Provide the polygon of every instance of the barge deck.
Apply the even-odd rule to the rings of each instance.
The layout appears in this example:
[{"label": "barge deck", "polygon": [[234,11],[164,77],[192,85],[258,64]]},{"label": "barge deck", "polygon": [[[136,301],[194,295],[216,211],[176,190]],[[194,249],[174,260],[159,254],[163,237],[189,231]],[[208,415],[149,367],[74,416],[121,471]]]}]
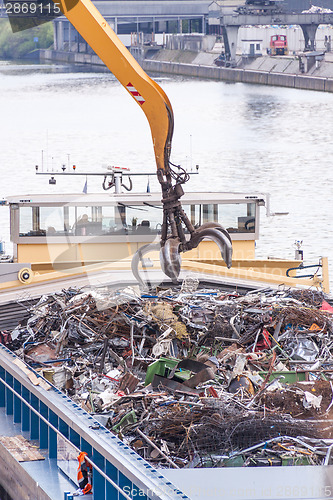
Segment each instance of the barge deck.
[{"label": "barge deck", "polygon": [[[280,500],[287,498],[316,500],[333,497],[333,465],[316,466],[227,469],[157,469],[152,466],[103,426],[92,416],[29,367],[23,368],[23,363],[4,346],[0,344],[0,427],[2,436],[22,435],[33,442],[45,456],[44,460],[19,463],[2,447],[1,454],[0,481],[14,500],[50,500],[71,499],[69,493],[76,490],[75,480],[77,463],[75,457],[79,451],[87,451],[93,465],[93,479],[94,495],[89,497],[100,500],[145,498],[150,499],[187,499],[204,500],[208,499],[225,500],[232,498],[238,500],[252,499],[257,500],[271,499]],[[112,272],[108,271],[74,278],[68,278],[68,282],[56,281],[28,287],[22,296],[30,300],[49,291],[61,290],[65,286],[108,286],[115,288],[133,283],[130,271]],[[218,284],[226,290],[235,285],[235,280],[215,278],[214,286]],[[237,285],[244,290],[258,288],[258,283],[239,280]],[[2,295],[3,308],[5,298],[10,301],[17,300],[17,289]],[[163,280],[163,273],[154,271],[153,276],[157,282]],[[201,280],[212,281],[209,275],[200,275]],[[194,274],[184,271],[181,277]],[[243,479],[239,485],[240,472]]]}]

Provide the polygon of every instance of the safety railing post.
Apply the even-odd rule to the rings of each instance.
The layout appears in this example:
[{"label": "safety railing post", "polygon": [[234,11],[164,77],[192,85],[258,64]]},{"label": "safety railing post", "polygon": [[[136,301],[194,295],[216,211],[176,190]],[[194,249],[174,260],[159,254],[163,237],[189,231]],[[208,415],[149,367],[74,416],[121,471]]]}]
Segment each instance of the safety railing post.
[{"label": "safety railing post", "polygon": [[[21,423],[22,415],[22,405],[21,401],[18,397],[14,395],[14,423]],[[20,382],[18,380],[14,379],[14,389],[17,393],[21,395],[22,386]]]},{"label": "safety railing post", "polygon": [[92,447],[85,439],[81,437],[81,442],[79,447],[81,450],[82,451],[86,452],[91,458],[92,454]]},{"label": "safety railing post", "polygon": [[68,440],[69,438],[69,427],[63,420],[59,418],[59,430],[62,435],[64,435]]},{"label": "safety railing post", "polygon": [[[138,492],[138,488],[134,488],[133,485],[133,484],[123,473],[119,472],[119,480],[118,484],[120,488],[126,492],[131,492],[135,490],[137,492]],[[141,498],[143,497],[138,497]]]},{"label": "safety railing post", "polygon": [[69,431],[69,440],[78,448],[80,448],[80,436],[77,432],[70,428]]},{"label": "safety railing post", "polygon": [[[100,500],[105,500],[105,480],[103,476],[95,469],[93,469],[93,485],[94,495]],[[95,464],[105,473],[105,459],[97,450],[93,449],[92,459]]]},{"label": "safety railing post", "polygon": [[[21,428],[22,432],[31,430],[30,429],[30,410],[28,406],[22,401],[22,415]],[[26,387],[22,386],[22,396],[26,402],[30,404],[30,392]]]},{"label": "safety railing post", "polygon": [[[53,429],[49,428],[49,458],[57,458],[57,434]],[[58,416],[51,410],[49,410],[49,421],[54,427],[58,428]]]},{"label": "safety railing post", "polygon": [[[31,412],[31,420],[30,435],[30,439],[34,440],[35,439],[39,439],[39,417],[33,412]],[[39,401],[38,397],[33,394],[31,394],[31,399],[30,403],[33,408],[38,411],[39,411]]]},{"label": "safety railing post", "polygon": [[0,407],[5,407],[5,388],[4,384],[2,384],[1,380],[4,380],[5,378],[5,370],[0,366]]},{"label": "safety railing post", "polygon": [[[119,476],[118,478],[119,473],[118,469],[108,461],[106,461],[106,473],[109,478],[114,482],[119,485]],[[116,489],[111,483],[107,482],[106,487],[106,498],[109,499],[118,498],[117,495],[118,493]]]},{"label": "safety railing post", "polygon": [[[40,420],[39,426],[40,438],[40,448],[43,449],[47,449],[48,447],[49,439],[48,426],[41,418]],[[41,400],[40,402],[40,413],[44,418],[48,419],[48,407]]]},{"label": "safety railing post", "polygon": [[[6,388],[6,414],[9,415],[13,415],[13,395],[12,391],[8,388]],[[5,380],[9,386],[13,387],[13,376],[7,372],[6,371]]]}]

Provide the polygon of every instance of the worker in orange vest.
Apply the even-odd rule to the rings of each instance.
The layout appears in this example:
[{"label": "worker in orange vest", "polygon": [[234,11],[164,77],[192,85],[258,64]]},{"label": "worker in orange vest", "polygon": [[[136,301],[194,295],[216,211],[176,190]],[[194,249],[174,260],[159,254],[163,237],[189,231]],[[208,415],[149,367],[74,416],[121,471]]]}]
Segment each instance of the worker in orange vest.
[{"label": "worker in orange vest", "polygon": [[89,481],[89,474],[91,477],[92,470],[92,466],[86,459],[88,456],[86,452],[81,452],[78,457],[78,463],[79,461],[78,469],[77,478],[79,486],[79,490],[74,495],[79,496],[87,494],[92,493],[92,485]]}]

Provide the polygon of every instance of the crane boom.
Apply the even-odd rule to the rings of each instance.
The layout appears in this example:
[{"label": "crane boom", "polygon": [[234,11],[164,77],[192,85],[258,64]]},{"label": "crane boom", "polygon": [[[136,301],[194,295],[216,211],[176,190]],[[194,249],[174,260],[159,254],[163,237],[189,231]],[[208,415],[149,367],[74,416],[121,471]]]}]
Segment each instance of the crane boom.
[{"label": "crane boom", "polygon": [[[231,267],[232,251],[232,246],[230,237],[227,231],[216,222],[208,223],[195,229],[181,205],[180,198],[184,193],[181,185],[187,181],[188,175],[184,169],[173,170],[170,163],[171,145],[174,122],[172,107],[168,98],[160,86],[147,75],[135,59],[125,47],[100,13],[90,0],[53,0],[60,8],[66,17],[124,87],[142,108],[150,125],[157,168],[157,175],[162,189],[163,219],[161,234],[161,240],[159,244],[161,265],[164,272],[175,281],[178,277],[181,266],[180,253],[196,248],[203,239],[210,239],[216,242],[228,267]],[[151,245],[139,248],[132,260],[132,269],[135,277],[142,283],[138,270],[139,261],[145,253],[152,250]],[[186,237],[189,232],[190,238]]]},{"label": "crane boom", "polygon": [[83,38],[94,51],[142,109],[146,116],[150,125],[157,168],[158,170],[167,171],[170,156],[174,122],[172,106],[167,96],[160,86],[148,76],[124,45],[94,5],[90,0],[55,0],[69,21],[73,25]]}]

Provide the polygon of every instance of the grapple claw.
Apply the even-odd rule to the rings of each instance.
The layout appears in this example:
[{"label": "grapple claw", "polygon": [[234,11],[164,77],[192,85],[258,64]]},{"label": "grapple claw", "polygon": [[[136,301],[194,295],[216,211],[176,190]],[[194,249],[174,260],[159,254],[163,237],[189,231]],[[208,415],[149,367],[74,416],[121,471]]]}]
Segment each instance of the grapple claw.
[{"label": "grapple claw", "polygon": [[179,252],[179,248],[180,242],[179,238],[169,238],[161,248],[160,253],[160,261],[163,272],[175,282],[177,281],[180,272],[181,266],[181,257]]},{"label": "grapple claw", "polygon": [[190,248],[196,248],[202,240],[206,238],[215,242],[219,248],[221,255],[227,266],[229,269],[232,265],[232,245],[230,236],[226,230],[221,226],[217,224],[211,223],[207,223],[195,230],[191,237],[190,241],[188,243]]},{"label": "grapple claw", "polygon": [[147,288],[147,284],[142,278],[139,271],[139,263],[142,262],[144,255],[152,251],[156,251],[160,250],[161,246],[160,243],[151,243],[153,244],[148,244],[141,247],[136,251],[132,258],[131,265],[132,272],[135,278],[139,283],[142,288]]},{"label": "grapple claw", "polygon": [[230,235],[226,229],[223,226],[216,222],[207,222],[203,224],[196,230],[198,231],[202,231],[206,229],[211,228],[216,229],[223,233],[230,242],[231,245],[232,243],[232,241]]},{"label": "grapple claw", "polygon": [[[188,175],[186,171],[178,166],[178,172],[173,171],[169,160],[165,163],[164,168],[158,169],[157,176],[162,188],[163,219],[161,231],[160,254],[160,259],[161,267],[164,273],[176,283],[181,269],[181,259],[180,252],[185,252],[196,248],[203,239],[208,239],[214,241],[217,245],[228,268],[232,266],[232,243],[229,233],[218,222],[206,222],[200,227],[196,229],[182,207],[180,200],[184,193],[182,186],[188,179]],[[143,255],[152,249],[152,245],[146,245],[137,251],[132,260],[132,270],[134,275],[142,286],[144,284],[138,270],[139,261]],[[187,237],[190,232],[190,238]]]}]

